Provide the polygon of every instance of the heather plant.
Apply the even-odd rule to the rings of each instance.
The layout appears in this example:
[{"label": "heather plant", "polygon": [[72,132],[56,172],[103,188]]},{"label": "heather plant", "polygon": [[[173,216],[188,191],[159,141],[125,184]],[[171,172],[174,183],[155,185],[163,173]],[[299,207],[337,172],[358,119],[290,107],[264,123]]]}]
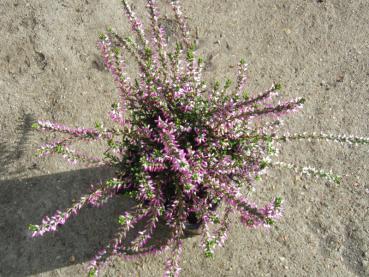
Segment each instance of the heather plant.
[{"label": "heather plant", "polygon": [[[324,178],[338,184],[342,177],[325,170],[285,163],[277,160],[279,144],[291,140],[325,140],[348,144],[369,144],[369,138],[319,133],[288,134],[280,131],[282,117],[300,110],[304,102],[303,97],[286,101],[276,101],[282,85],[274,84],[262,93],[253,95],[245,92],[247,77],[247,66],[244,60],[239,61],[237,75],[234,85],[230,79],[221,84],[217,81],[207,85],[201,77],[204,61],[195,54],[195,49],[182,13],[179,1],[170,1],[180,33],[175,47],[168,45],[165,30],[159,23],[159,11],[155,0],[147,0],[150,23],[150,33],[148,33],[127,2],[123,0],[122,5],[132,27],[134,37],[122,37],[111,29],[100,35],[97,46],[101,53],[106,67],[112,75],[119,93],[119,101],[113,104],[109,116],[116,126],[108,129],[98,122],[94,128],[73,128],[48,121],[39,121],[32,126],[36,129],[61,134],[61,139],[42,145],[38,151],[40,156],[59,154],[72,163],[81,162],[91,166],[102,165],[113,167],[116,176],[96,186],[92,193],[87,194],[65,211],[57,211],[53,216],[43,218],[41,225],[29,225],[34,237],[56,230],[86,205],[100,207],[109,199],[119,194],[124,194],[136,200],[137,206],[133,212],[124,212],[117,218],[120,228],[108,245],[99,251],[90,263],[89,276],[95,275],[108,258],[115,255],[126,258],[159,253],[169,249],[170,254],[165,264],[164,276],[179,276],[183,238],[198,232],[202,235],[201,246],[206,257],[212,257],[217,246],[224,246],[232,212],[238,213],[242,222],[247,228],[270,227],[281,216],[283,199],[277,196],[271,199],[269,203],[259,206],[251,201],[245,192],[253,190],[255,181],[271,167],[278,167],[292,170],[299,174]],[[107,147],[102,159],[73,149],[72,144],[79,141],[104,141]],[[169,233],[162,245],[149,245],[160,220],[169,227]],[[132,80],[127,73],[127,55],[131,55],[138,66],[138,75]],[[144,229],[130,242],[125,241],[126,235],[140,222],[144,224]]]}]

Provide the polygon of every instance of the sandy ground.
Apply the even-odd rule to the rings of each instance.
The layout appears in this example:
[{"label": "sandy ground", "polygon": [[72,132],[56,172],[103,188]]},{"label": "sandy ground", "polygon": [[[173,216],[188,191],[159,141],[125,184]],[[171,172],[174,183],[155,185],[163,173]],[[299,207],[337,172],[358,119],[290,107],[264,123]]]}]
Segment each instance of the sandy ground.
[{"label": "sandy ground", "polygon": [[[111,173],[104,169],[86,169],[71,166],[57,158],[39,159],[33,155],[37,147],[47,136],[31,131],[30,124],[36,119],[50,119],[74,126],[92,126],[96,120],[107,120],[106,112],[116,95],[111,77],[104,69],[95,44],[98,33],[108,26],[113,26],[123,34],[128,34],[129,28],[119,9],[119,1],[103,0],[0,0],[0,267],[0,276],[85,276],[84,267],[100,246],[106,243],[116,227],[116,214],[133,204],[121,197],[107,205],[105,209],[86,209],[57,232],[38,239],[30,239],[26,229],[28,223],[38,224],[43,216],[66,207],[85,192],[94,180],[107,178]],[[249,91],[259,92],[269,87],[273,80],[284,84],[285,97],[305,97],[307,101],[303,112],[288,119],[284,127],[287,132],[321,131],[369,136],[369,2],[365,0],[202,0],[184,1],[184,9],[193,32],[197,26],[200,38],[198,53],[207,59],[206,77],[219,78],[234,77],[235,68],[230,68],[244,57],[250,65]],[[369,206],[368,181],[369,147],[351,147],[325,143],[313,143],[288,143],[281,148],[280,160],[330,169],[342,174],[348,174],[341,186],[326,184],[323,180],[296,178],[288,172],[273,171],[261,184],[258,194],[263,201],[281,194],[286,199],[285,216],[271,231],[247,230],[237,223],[232,227],[226,247],[217,251],[214,259],[205,259],[197,246],[199,238],[185,240],[182,276],[369,276]],[[161,276],[163,255],[130,262],[115,259],[110,268],[104,271],[105,276]],[[144,15],[143,0],[135,2],[137,14]]]}]

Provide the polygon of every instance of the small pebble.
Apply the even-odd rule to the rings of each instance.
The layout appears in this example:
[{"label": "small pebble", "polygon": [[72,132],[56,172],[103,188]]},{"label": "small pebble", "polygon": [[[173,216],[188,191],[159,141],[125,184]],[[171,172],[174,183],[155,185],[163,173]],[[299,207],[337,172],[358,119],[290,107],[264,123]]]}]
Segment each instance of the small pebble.
[{"label": "small pebble", "polygon": [[227,41],[226,43],[226,47],[229,51],[231,48],[231,47]]},{"label": "small pebble", "polygon": [[75,255],[74,257],[73,255],[69,257],[69,261],[70,263],[74,263],[76,260]]}]

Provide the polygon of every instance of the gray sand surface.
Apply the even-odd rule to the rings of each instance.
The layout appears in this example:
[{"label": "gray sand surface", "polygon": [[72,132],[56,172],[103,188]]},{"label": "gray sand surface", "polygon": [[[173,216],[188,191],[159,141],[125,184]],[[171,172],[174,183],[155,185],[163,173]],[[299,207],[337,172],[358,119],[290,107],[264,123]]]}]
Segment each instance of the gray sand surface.
[{"label": "gray sand surface", "polygon": [[[104,68],[95,44],[98,33],[108,26],[113,26],[122,34],[129,34],[128,22],[122,15],[118,0],[0,0],[0,256],[0,276],[86,276],[84,268],[97,249],[108,241],[117,226],[116,217],[120,211],[132,204],[121,198],[111,202],[103,209],[86,209],[57,232],[38,239],[31,239],[25,227],[30,223],[38,224],[44,215],[50,215],[57,209],[66,208],[83,194],[96,179],[108,177],[110,173],[103,169],[84,169],[78,166],[74,167],[57,157],[41,159],[34,156],[36,147],[52,135],[33,132],[29,125],[36,119],[48,119],[74,126],[92,126],[96,120],[108,121],[107,112],[116,95],[112,78]],[[369,0],[196,0],[184,1],[184,11],[194,34],[197,26],[199,36],[198,51],[207,61],[206,78],[223,79],[235,76],[236,68],[231,68],[242,58],[246,58],[250,71],[249,91],[258,93],[269,87],[273,81],[283,83],[285,99],[301,96],[307,100],[303,111],[286,119],[284,129],[289,132],[316,131],[339,134],[369,135]],[[199,238],[186,239],[182,264],[182,276],[344,276],[369,276],[369,200],[368,187],[369,147],[310,142],[290,142],[281,147],[280,160],[298,164],[326,168],[347,176],[340,187],[315,178],[297,178],[289,172],[275,170],[262,182],[255,196],[264,201],[281,194],[285,200],[284,217],[269,231],[246,229],[238,223],[234,224],[225,247],[216,251],[215,259],[205,259],[198,247]],[[114,260],[103,276],[161,276],[163,259],[163,255],[132,261]],[[143,0],[135,1],[136,12],[140,15],[145,14]]]}]

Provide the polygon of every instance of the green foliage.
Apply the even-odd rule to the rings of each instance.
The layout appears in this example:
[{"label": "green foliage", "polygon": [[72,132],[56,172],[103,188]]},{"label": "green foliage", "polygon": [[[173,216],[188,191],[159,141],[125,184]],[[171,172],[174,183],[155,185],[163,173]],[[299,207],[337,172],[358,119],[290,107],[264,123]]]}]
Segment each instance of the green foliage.
[{"label": "green foliage", "polygon": [[278,83],[274,85],[275,90],[279,90],[278,91],[282,90],[282,85]]},{"label": "green foliage", "polygon": [[274,206],[277,208],[281,207],[281,205],[283,201],[284,200],[280,197],[276,197],[275,199]]},{"label": "green foliage", "polygon": [[267,225],[273,225],[275,222],[273,219],[267,218],[266,217],[265,222]]},{"label": "green foliage", "polygon": [[125,225],[127,222],[127,217],[122,215],[120,215],[118,219],[118,223],[121,225]]},{"label": "green foliage", "polygon": [[218,216],[216,215],[211,215],[210,220],[215,224],[219,224],[220,222],[220,220]]},{"label": "green foliage", "polygon": [[31,128],[36,129],[37,129],[41,126],[37,123],[33,123],[31,126]]},{"label": "green foliage", "polygon": [[227,90],[232,84],[232,80],[228,79],[227,79],[224,86],[224,90]]},{"label": "green foliage", "polygon": [[59,154],[65,153],[64,152],[64,147],[61,145],[59,144],[55,146],[55,152]]},{"label": "green foliage", "polygon": [[39,230],[39,227],[37,225],[29,224],[28,227],[29,230],[33,232],[35,232]]},{"label": "green foliage", "polygon": [[94,269],[90,269],[90,271],[88,273],[88,277],[95,277],[96,275],[96,269],[92,268]]}]

